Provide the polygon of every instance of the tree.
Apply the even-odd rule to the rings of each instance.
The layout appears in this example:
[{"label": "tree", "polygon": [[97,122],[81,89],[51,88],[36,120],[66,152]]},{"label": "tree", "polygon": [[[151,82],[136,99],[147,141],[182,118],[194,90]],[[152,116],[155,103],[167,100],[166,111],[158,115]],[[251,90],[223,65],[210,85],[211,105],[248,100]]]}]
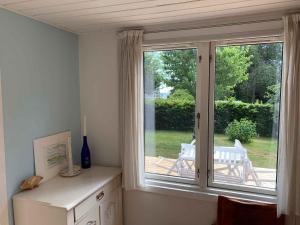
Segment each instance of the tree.
[{"label": "tree", "polygon": [[259,100],[263,102],[268,102],[268,97],[267,93],[271,87],[277,84],[280,79],[282,59],[282,43],[270,43],[272,44],[267,44],[249,45],[249,52],[252,56],[252,63],[249,69],[249,79],[238,85],[236,89],[237,99],[241,100],[245,102],[255,102]]},{"label": "tree", "polygon": [[216,56],[215,79],[215,100],[222,100],[227,99],[233,96],[234,92],[234,88],[239,84],[248,79],[248,69],[251,64],[251,57],[249,54],[249,47],[245,46],[226,46],[222,47],[216,47]]},{"label": "tree", "polygon": [[168,96],[168,100],[180,100],[192,102],[195,101],[194,95],[193,97],[187,90],[183,89],[176,89],[172,94]]},{"label": "tree", "polygon": [[[215,90],[216,100],[224,100],[233,97],[236,85],[248,79],[248,69],[251,63],[251,57],[249,53],[249,47],[245,46],[228,46],[224,47],[217,47],[216,52],[216,88]],[[160,57],[163,67],[163,76],[161,76],[161,82],[165,82],[166,86],[173,87],[172,93],[179,89],[187,90],[192,96],[196,97],[197,54],[197,49],[179,49],[177,50],[162,51]]]},{"label": "tree", "polygon": [[264,97],[266,98],[264,99],[268,99],[267,103],[274,104],[279,103],[280,99],[280,95],[281,87],[279,83],[278,83],[274,85],[272,85],[267,87],[267,89],[266,93]]},{"label": "tree", "polygon": [[183,89],[188,91],[192,96],[196,97],[196,81],[197,57],[197,53],[196,49],[185,49],[183,50],[177,50],[163,51],[161,55],[161,59],[163,63],[163,68],[166,75],[164,81],[166,85],[173,88],[172,92],[178,89]]},{"label": "tree", "polygon": [[162,63],[160,59],[160,53],[158,52],[152,52],[148,51],[150,52],[144,52],[144,70],[145,76],[144,80],[145,86],[145,93],[150,94],[152,94],[158,90],[162,83],[164,79],[163,76],[164,76],[164,72],[162,67]]}]

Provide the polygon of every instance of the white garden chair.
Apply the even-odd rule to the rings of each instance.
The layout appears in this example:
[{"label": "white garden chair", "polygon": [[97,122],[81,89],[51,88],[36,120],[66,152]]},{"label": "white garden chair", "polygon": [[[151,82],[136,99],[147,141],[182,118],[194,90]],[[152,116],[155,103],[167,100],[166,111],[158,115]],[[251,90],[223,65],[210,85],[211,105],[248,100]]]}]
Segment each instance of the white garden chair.
[{"label": "white garden chair", "polygon": [[[260,184],[259,180],[255,171],[252,166],[252,162],[249,159],[247,153],[247,149],[244,148],[239,140],[235,140],[234,147],[214,146],[214,162],[218,164],[225,165],[225,168],[215,168],[214,170],[215,174],[214,175],[216,180],[227,180],[233,182],[237,182],[243,184],[248,181],[248,177],[251,175],[255,183],[259,186]],[[227,170],[229,174],[218,173],[223,170]]]},{"label": "white garden chair", "polygon": [[195,175],[195,156],[196,158],[195,151],[195,140],[193,140],[190,144],[182,143],[181,146],[181,150],[179,154],[179,156],[174,166],[172,167],[176,166],[177,168],[177,172],[178,172],[180,176],[187,177],[194,177]]},{"label": "white garden chair", "polygon": [[[214,173],[215,179],[221,181],[239,183],[243,184],[247,181],[249,176],[251,175],[256,185],[260,186],[261,184],[252,166],[252,162],[248,159],[247,150],[244,148],[239,140],[235,140],[234,147],[214,146],[214,161],[216,164],[225,165],[225,167],[215,168]],[[168,170],[168,174],[174,172],[178,173],[182,177],[195,177],[195,139],[190,144],[184,143],[181,144],[181,150],[178,158],[173,164],[172,168],[164,168]],[[160,166],[160,162],[163,160],[170,160],[162,157],[155,165]],[[228,170],[228,175],[221,172],[225,170]]]},{"label": "white garden chair", "polygon": [[[178,159],[174,162],[174,161],[163,157],[159,157],[160,159],[159,161],[154,164],[157,164],[155,165],[168,170],[167,174],[169,175],[173,172],[177,173],[181,176],[186,177],[194,177],[195,175],[194,169],[195,163],[195,140],[193,140],[190,144],[184,143],[181,144],[181,151],[180,151]],[[161,165],[162,160],[163,161],[168,161],[174,164],[170,167],[172,168]]]}]

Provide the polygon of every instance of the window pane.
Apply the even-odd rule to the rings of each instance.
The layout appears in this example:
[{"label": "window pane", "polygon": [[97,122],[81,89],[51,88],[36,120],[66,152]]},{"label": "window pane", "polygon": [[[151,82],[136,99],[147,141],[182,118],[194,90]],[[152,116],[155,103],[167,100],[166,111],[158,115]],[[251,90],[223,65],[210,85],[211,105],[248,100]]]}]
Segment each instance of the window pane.
[{"label": "window pane", "polygon": [[262,44],[244,45],[237,45],[217,46],[215,50],[216,57],[215,68],[214,114],[214,135],[213,176],[214,182],[242,186],[251,186],[275,189],[276,185],[277,153],[279,112],[280,90],[282,63],[282,43],[260,43]]},{"label": "window pane", "polygon": [[196,64],[197,53],[197,49],[178,49],[174,50],[154,51],[144,51],[144,72],[145,130],[145,173],[165,175],[189,178],[195,178],[195,151],[194,128],[196,84],[197,62]]}]

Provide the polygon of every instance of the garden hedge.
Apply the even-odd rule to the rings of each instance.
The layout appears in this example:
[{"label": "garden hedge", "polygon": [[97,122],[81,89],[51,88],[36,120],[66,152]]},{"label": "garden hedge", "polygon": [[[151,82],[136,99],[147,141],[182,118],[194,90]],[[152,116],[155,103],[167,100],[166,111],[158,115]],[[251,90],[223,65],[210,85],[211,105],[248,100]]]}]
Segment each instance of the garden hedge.
[{"label": "garden hedge", "polygon": [[[245,118],[256,123],[257,132],[259,136],[263,136],[267,137],[272,136],[273,131],[273,115],[274,107],[272,104],[254,103],[255,104],[236,101],[215,101],[215,133],[225,133],[225,130],[229,123],[235,119],[238,120]],[[194,120],[195,116],[194,112],[195,108],[195,102],[193,101],[172,100],[172,101],[165,99],[159,99],[155,101],[155,126],[159,130],[171,130],[192,131],[194,126]],[[146,102],[145,112],[153,108],[154,102]],[[275,131],[277,134],[277,124],[275,124]]]}]

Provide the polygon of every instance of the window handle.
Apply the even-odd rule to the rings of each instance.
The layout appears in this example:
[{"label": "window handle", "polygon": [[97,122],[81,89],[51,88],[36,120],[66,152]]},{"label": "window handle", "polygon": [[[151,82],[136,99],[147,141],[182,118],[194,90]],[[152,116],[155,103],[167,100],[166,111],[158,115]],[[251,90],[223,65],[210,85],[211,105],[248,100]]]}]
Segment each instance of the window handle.
[{"label": "window handle", "polygon": [[104,196],[104,192],[103,191],[96,196],[96,200],[98,201],[102,200],[102,199]]},{"label": "window handle", "polygon": [[200,113],[198,111],[197,116],[197,126],[199,130],[200,127]]}]

